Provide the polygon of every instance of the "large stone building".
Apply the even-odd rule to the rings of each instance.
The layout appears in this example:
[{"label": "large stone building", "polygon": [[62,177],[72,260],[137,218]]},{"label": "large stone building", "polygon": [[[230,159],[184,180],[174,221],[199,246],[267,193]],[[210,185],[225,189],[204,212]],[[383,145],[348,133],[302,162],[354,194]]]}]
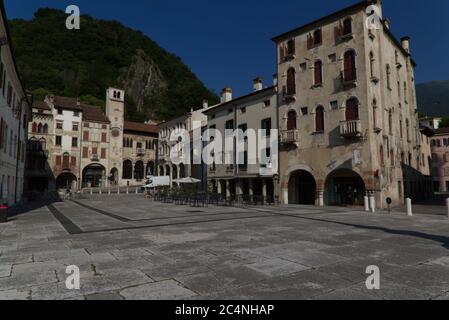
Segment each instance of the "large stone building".
[{"label": "large stone building", "polygon": [[[257,77],[254,81],[254,91],[247,95],[233,99],[231,88],[222,89],[221,103],[203,112],[208,116],[208,128],[218,130],[222,135],[222,143],[223,147],[227,138],[224,130],[233,130],[240,129],[245,136],[244,145],[238,150],[236,146],[239,140],[235,134],[233,138],[234,150],[224,155],[221,161],[225,164],[213,164],[209,166],[207,176],[210,185],[213,191],[222,195],[227,198],[245,200],[245,197],[267,201],[274,202],[276,196],[277,172],[277,163],[269,160],[274,152],[278,151],[266,148],[266,161],[260,163],[260,158],[249,161],[251,156],[257,158],[257,149],[250,150],[251,146],[256,147],[261,141],[250,141],[247,129],[263,129],[266,138],[270,137],[271,129],[277,129],[277,87],[272,85],[264,89],[261,79]],[[218,157],[217,151],[211,157]],[[256,137],[258,136],[258,132],[254,132]],[[239,158],[243,160],[236,162]]]},{"label": "large stone building", "polygon": [[48,96],[44,102],[36,102],[33,106],[33,119],[29,126],[29,150],[31,155],[28,159],[28,191],[36,190],[40,191],[60,189],[105,188],[120,186],[140,186],[147,173],[154,172],[156,157],[158,130],[157,125],[145,124],[124,121],[124,114],[125,106],[123,90],[109,88],[106,95],[106,114],[98,107],[81,103],[78,99],[55,96]]},{"label": "large stone building", "polygon": [[[197,164],[193,163],[193,155],[195,142],[202,144],[201,137],[195,137],[193,133],[195,131],[202,133],[207,126],[207,117],[203,112],[214,107],[209,107],[208,102],[204,100],[202,108],[196,110],[192,109],[189,113],[159,124],[159,140],[158,167],[157,172],[159,176],[169,176],[171,185],[178,185],[177,180],[190,177],[201,181],[200,186],[203,191],[206,186],[206,177],[207,173],[206,168],[203,162]],[[182,132],[186,132],[189,136],[184,138],[189,139],[190,146],[189,150],[182,150],[182,141],[174,138],[178,137],[182,139]],[[186,154],[182,155],[182,151],[190,153],[190,160],[186,158]],[[174,164],[172,156],[174,153],[177,159]]]},{"label": "large stone building", "polygon": [[2,204],[6,204],[13,205],[21,201],[23,193],[25,164],[28,121],[31,117],[30,98],[25,91],[17,71],[15,60],[11,48],[12,46],[7,24],[7,19],[4,6],[2,1],[0,1],[0,110],[0,200]]},{"label": "large stone building", "polygon": [[[291,204],[362,205],[365,195],[375,198],[378,207],[385,207],[387,197],[392,198],[394,206],[403,203],[405,196],[416,199],[431,192],[429,164],[427,160],[428,146],[423,144],[417,117],[414,70],[415,64],[411,56],[409,38],[404,37],[400,43],[389,30],[389,21],[383,18],[381,1],[363,1],[356,4],[273,38],[277,48],[277,65],[279,100],[279,128],[281,132],[280,163],[281,172],[280,183],[282,202]],[[369,5],[375,5],[379,10],[368,9]],[[374,28],[369,27],[368,21],[374,22]]]}]

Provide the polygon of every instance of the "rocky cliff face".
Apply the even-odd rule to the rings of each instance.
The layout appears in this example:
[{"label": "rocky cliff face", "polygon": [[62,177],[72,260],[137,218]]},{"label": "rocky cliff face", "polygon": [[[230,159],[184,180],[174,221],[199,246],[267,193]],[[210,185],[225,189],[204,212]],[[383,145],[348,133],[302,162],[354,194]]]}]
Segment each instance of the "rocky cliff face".
[{"label": "rocky cliff face", "polygon": [[123,68],[120,76],[117,82],[121,83],[126,92],[127,96],[131,97],[135,103],[137,111],[141,112],[144,111],[144,107],[146,102],[156,95],[167,90],[168,84],[161,71],[153,60],[142,50],[138,49],[135,56],[132,59],[132,64],[127,68]]}]

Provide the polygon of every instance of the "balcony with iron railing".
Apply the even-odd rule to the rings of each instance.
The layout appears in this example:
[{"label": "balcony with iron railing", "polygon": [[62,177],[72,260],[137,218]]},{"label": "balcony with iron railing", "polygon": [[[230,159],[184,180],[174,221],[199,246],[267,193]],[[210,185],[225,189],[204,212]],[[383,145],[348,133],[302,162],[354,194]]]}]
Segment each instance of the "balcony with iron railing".
[{"label": "balcony with iron railing", "polygon": [[299,144],[299,130],[295,130],[297,129],[293,130],[289,130],[281,131],[280,134],[280,143],[283,144]]},{"label": "balcony with iron railing", "polygon": [[358,138],[362,137],[362,130],[361,121],[359,120],[346,120],[348,121],[344,121],[340,122],[340,135],[345,138]]},{"label": "balcony with iron railing", "polygon": [[91,157],[91,161],[99,161],[99,157],[98,154],[92,154]]},{"label": "balcony with iron railing", "polygon": [[136,154],[139,156],[141,156],[145,155],[145,149],[141,148],[137,148],[136,150]]}]

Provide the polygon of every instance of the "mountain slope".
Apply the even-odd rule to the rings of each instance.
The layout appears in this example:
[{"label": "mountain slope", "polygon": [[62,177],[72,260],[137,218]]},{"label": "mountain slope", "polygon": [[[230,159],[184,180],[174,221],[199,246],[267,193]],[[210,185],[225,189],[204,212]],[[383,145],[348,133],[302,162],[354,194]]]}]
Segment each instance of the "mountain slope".
[{"label": "mountain slope", "polygon": [[417,91],[417,96],[419,111],[428,115],[429,116],[449,116],[449,80],[445,81],[436,81],[417,85],[416,89]]},{"label": "mountain slope", "polygon": [[46,92],[73,97],[80,97],[86,102],[104,104],[105,91],[108,86],[118,86],[124,88],[127,94],[127,119],[137,121],[141,121],[151,118],[163,120],[185,113],[193,107],[202,105],[202,100],[206,99],[213,103],[218,101],[216,95],[206,88],[187,66],[175,55],[167,52],[139,31],[130,29],[115,21],[98,20],[86,15],[81,16],[81,30],[66,30],[65,23],[67,16],[64,12],[53,9],[39,9],[32,20],[15,19],[10,21],[11,34],[19,70],[27,89],[34,91],[37,98],[42,98]]}]

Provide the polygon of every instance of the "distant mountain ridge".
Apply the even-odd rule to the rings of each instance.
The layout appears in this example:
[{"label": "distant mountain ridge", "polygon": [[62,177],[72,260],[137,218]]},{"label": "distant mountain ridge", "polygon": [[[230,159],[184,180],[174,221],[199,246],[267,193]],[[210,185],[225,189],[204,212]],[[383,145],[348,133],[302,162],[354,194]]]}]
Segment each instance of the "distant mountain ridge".
[{"label": "distant mountain ridge", "polygon": [[429,116],[445,117],[449,116],[449,80],[444,81],[435,81],[427,83],[420,84],[416,86],[418,105],[419,112],[424,113]]},{"label": "distant mountain ridge", "polygon": [[32,20],[15,19],[9,21],[12,39],[19,70],[27,89],[33,91],[37,99],[42,99],[48,93],[71,97],[80,97],[82,102],[104,106],[105,92],[108,87],[117,86],[126,90],[126,120],[142,122],[149,119],[166,120],[188,112],[193,107],[200,107],[204,98],[212,104],[219,102],[218,97],[201,82],[179,57],[166,51],[141,32],[129,28],[115,21],[98,20],[87,15],[81,15],[81,30],[68,30],[65,26],[67,15],[62,11],[54,9],[44,8],[37,11]]}]

